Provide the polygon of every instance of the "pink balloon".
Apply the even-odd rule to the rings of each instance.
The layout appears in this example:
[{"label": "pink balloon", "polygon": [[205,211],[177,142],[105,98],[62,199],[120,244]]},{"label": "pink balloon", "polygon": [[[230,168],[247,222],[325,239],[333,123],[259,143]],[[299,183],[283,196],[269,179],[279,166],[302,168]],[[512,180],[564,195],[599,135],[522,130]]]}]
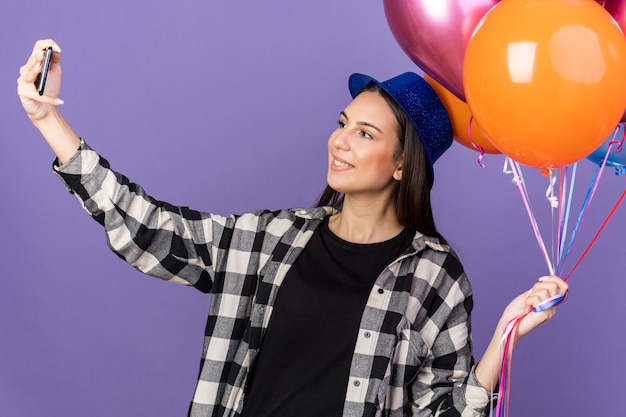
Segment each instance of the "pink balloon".
[{"label": "pink balloon", "polygon": [[463,60],[466,47],[477,24],[490,8],[494,6],[500,0],[384,0],[384,9],[387,21],[394,37],[402,49],[415,64],[436,81],[460,99],[465,101],[462,77]]},{"label": "pink balloon", "polygon": [[603,6],[613,17],[616,21],[624,33],[626,30],[626,1],[618,0],[596,0],[596,2]]},{"label": "pink balloon", "polygon": [[[597,4],[598,3],[608,11],[615,20],[623,32],[626,33],[626,1],[620,0],[596,0]],[[626,109],[621,119],[621,122],[626,122]]]}]

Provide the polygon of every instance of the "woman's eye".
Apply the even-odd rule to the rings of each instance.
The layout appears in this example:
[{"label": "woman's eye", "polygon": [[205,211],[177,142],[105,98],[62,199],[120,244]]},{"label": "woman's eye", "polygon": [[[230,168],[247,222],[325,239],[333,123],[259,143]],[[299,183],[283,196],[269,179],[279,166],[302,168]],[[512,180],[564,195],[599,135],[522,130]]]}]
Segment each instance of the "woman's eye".
[{"label": "woman's eye", "polygon": [[338,120],[337,123],[339,128],[344,128],[346,127],[346,123],[342,122],[344,121]]},{"label": "woman's eye", "polygon": [[364,138],[369,139],[373,139],[373,138],[368,132],[364,131],[360,131],[360,133]]}]

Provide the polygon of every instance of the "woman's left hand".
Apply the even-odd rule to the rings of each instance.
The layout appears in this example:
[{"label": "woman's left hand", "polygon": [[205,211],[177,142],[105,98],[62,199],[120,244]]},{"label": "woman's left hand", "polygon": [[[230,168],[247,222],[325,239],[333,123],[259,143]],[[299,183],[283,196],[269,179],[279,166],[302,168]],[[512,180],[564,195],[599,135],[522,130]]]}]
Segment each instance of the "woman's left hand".
[{"label": "woman's left hand", "polygon": [[544,276],[538,280],[529,291],[515,298],[505,309],[500,322],[501,326],[505,326],[509,321],[523,314],[528,313],[519,324],[515,337],[516,340],[527,334],[540,325],[553,317],[556,311],[556,306],[537,312],[532,311],[532,308],[540,304],[551,297],[567,294],[568,288],[568,284],[560,278],[555,276]]}]

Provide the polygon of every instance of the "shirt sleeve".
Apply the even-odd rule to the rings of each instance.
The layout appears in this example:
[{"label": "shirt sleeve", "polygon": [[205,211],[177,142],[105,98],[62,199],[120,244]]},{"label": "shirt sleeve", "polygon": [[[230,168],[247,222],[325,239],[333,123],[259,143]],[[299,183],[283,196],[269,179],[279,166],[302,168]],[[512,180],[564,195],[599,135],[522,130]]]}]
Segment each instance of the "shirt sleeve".
[{"label": "shirt sleeve", "polygon": [[125,176],[111,170],[108,162],[81,140],[80,149],[64,164],[60,166],[58,160],[54,162],[53,169],[64,183],[68,191],[77,197],[84,209],[105,228],[108,245],[115,253],[141,272],[169,281],[194,286],[204,292],[210,292],[214,271],[212,267],[213,252],[218,250],[211,242],[219,241],[221,233],[232,219],[200,212],[158,201],[147,195],[142,187],[129,181]]}]

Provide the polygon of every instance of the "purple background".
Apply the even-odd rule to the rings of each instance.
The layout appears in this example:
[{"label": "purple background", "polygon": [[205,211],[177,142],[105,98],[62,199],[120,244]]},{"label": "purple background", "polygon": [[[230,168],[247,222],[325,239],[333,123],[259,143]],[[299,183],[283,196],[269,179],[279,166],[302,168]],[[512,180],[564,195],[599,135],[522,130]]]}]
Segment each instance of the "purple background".
[{"label": "purple background", "polygon": [[[22,0],[2,3],[0,33],[0,171],[2,236],[0,294],[0,416],[180,416],[186,413],[196,379],[209,297],[194,290],[147,278],[126,265],[107,249],[102,232],[49,170],[53,155],[24,115],[15,93],[15,79],[37,38],[53,37],[63,49],[65,115],[79,133],[119,169],[159,199],[221,214],[264,208],[311,206],[325,183],[326,141],[349,97],[345,81],[351,72],[366,72],[382,80],[407,70],[420,71],[400,50],[387,27],[381,1],[343,0],[251,2],[151,1],[110,0],[105,2]],[[572,279],[570,297],[551,321],[520,342],[514,353],[511,416],[610,415],[626,408],[623,313],[626,257],[622,245],[626,219],[622,206]],[[439,227],[458,251],[474,284],[476,309],[473,320],[476,355],[479,359],[506,303],[547,272],[520,197],[509,176],[502,173],[503,157],[486,156],[486,169],[478,167],[477,153],[456,144],[437,164],[433,201]],[[621,193],[626,180],[607,169],[570,257],[570,269]],[[550,245],[551,216],[544,196],[547,180],[531,169],[525,171],[535,212]],[[573,212],[577,212],[595,167],[589,161],[581,161]]]}]

